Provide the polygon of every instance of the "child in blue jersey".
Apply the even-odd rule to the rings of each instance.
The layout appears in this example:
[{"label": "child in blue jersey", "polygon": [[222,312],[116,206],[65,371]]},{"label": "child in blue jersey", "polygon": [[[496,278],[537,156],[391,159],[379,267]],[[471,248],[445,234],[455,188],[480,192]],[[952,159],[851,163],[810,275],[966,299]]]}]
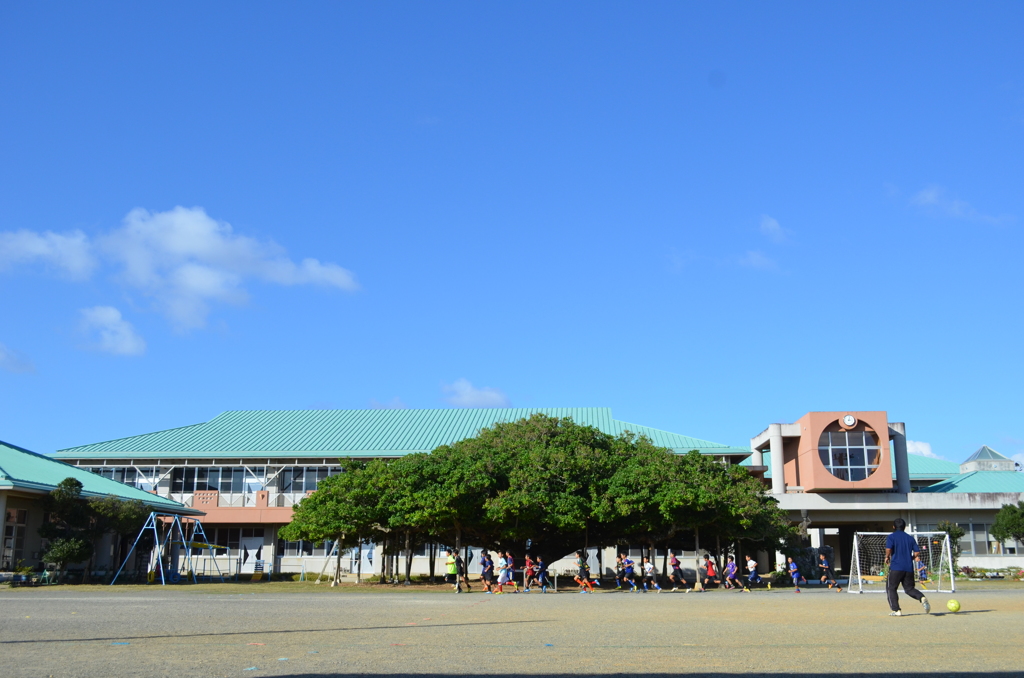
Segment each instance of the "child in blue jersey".
[{"label": "child in blue jersey", "polygon": [[743,586],[737,576],[738,569],[733,556],[729,556],[725,568],[725,578],[724,576],[725,587],[731,589],[741,589],[742,591]]},{"label": "child in blue jersey", "polygon": [[623,578],[630,584],[632,592],[639,592],[635,580],[635,562],[624,553],[621,555],[623,567]]},{"label": "child in blue jersey", "polygon": [[819,554],[819,566],[823,573],[821,578],[821,582],[824,583],[828,582],[828,586],[831,590],[834,586],[838,592],[843,590],[838,585],[832,568],[824,553]]},{"label": "child in blue jersey", "polygon": [[544,561],[542,556],[538,556],[535,565],[535,575],[536,581],[541,587],[541,592],[546,594],[548,585],[548,574],[547,565]]},{"label": "child in blue jersey", "polygon": [[788,570],[791,577],[792,578],[796,593],[801,593],[799,586],[801,579],[806,584],[806,580],[800,574],[798,565],[797,565],[792,557],[788,557]]},{"label": "child in blue jersey", "polygon": [[914,557],[914,563],[917,574],[918,582],[922,584],[921,588],[924,589],[923,584],[928,582],[928,574],[926,566],[919,554]]},{"label": "child in blue jersey", "polygon": [[480,560],[481,570],[481,579],[483,583],[485,593],[493,593],[494,568],[494,564],[489,553],[485,551],[481,554]]}]

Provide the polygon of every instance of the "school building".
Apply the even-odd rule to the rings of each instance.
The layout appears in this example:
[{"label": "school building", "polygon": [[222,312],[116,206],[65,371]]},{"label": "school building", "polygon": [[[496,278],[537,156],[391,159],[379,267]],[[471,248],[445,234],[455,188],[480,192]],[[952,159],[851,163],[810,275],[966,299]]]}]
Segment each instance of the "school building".
[{"label": "school building", "polygon": [[[890,531],[893,518],[903,516],[912,530],[932,530],[940,520],[951,520],[965,527],[960,564],[996,568],[1024,565],[1022,544],[994,540],[987,531],[1001,505],[1024,500],[1024,474],[1014,471],[1014,462],[985,446],[962,464],[907,454],[905,424],[889,421],[885,411],[810,412],[791,424],[772,424],[751,439],[749,447],[735,447],[614,419],[608,408],[505,409],[236,411],[226,412],[204,423],[60,450],[55,456],[69,464],[202,512],[208,540],[226,548],[217,555],[226,561],[221,570],[250,572],[256,559],[266,560],[277,572],[319,571],[332,544],[283,541],[277,530],[291,519],[292,506],[317,488],[319,481],[340,471],[338,457],[389,458],[430,450],[477,434],[480,429],[501,421],[514,421],[535,413],[566,417],[613,435],[630,430],[680,454],[696,449],[725,463],[747,465],[806,534],[808,546],[832,546],[840,569],[845,572],[855,531]],[[361,564],[350,560],[346,568],[380,572],[367,548]],[[414,573],[428,571],[426,546],[414,558]],[[614,548],[599,554],[606,571],[614,558]],[[759,562],[774,565],[775,554],[762,554]],[[683,553],[691,563],[696,552]]]},{"label": "school building", "polygon": [[[609,408],[368,410],[228,411],[205,423],[60,450],[55,457],[96,474],[150,492],[203,512],[202,522],[209,541],[222,546],[220,571],[251,573],[255,560],[266,560],[278,572],[320,571],[332,543],[291,542],[278,538],[278,529],[291,521],[292,506],[317,488],[318,482],[340,471],[339,458],[392,458],[429,450],[470,437],[494,423],[516,421],[536,413],[557,417],[572,417],[577,424],[591,425],[613,436],[627,430],[648,436],[655,444],[682,454],[694,449],[728,463],[738,463],[750,455],[749,448],[729,446],[614,419]],[[367,574],[380,568],[372,562],[373,549],[363,549],[363,563],[349,562],[346,567]],[[425,573],[429,570],[426,545],[414,556],[414,572]],[[469,571],[479,571],[475,561]]]},{"label": "school building", "polygon": [[903,517],[911,531],[935,531],[940,520],[954,522],[964,529],[959,563],[964,566],[991,568],[1024,567],[1024,547],[1020,542],[996,540],[988,531],[1000,507],[1024,500],[1024,474],[1015,470],[1019,465],[985,445],[960,464],[907,453],[905,423],[889,421],[885,411],[809,412],[791,424],[772,424],[750,440],[751,457],[743,463],[764,478],[772,494],[794,522],[803,525],[810,546],[832,546],[840,569],[846,571],[855,532],[890,532],[894,518]]}]

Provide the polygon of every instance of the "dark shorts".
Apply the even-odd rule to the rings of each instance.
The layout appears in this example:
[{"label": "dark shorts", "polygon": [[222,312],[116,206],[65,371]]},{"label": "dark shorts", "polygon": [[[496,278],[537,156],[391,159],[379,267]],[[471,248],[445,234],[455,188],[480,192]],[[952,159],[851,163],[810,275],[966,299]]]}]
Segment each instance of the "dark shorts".
[{"label": "dark shorts", "polygon": [[672,572],[671,576],[680,580],[684,579],[681,569],[677,567],[672,570]]}]

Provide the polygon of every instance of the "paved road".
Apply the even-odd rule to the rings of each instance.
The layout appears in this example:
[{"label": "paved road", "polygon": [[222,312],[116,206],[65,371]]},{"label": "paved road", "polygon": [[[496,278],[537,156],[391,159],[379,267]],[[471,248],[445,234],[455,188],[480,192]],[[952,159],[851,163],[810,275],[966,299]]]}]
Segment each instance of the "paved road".
[{"label": "paved road", "polygon": [[937,614],[925,616],[918,604],[906,601],[907,617],[889,618],[883,595],[853,595],[820,590],[740,593],[717,591],[700,594],[507,594],[503,596],[413,591],[370,593],[299,589],[294,593],[255,592],[243,585],[241,594],[201,593],[189,588],[132,587],[82,591],[72,587],[0,591],[0,676],[195,676],[479,674],[716,674],[858,673],[869,675],[955,674],[1024,675],[1024,590],[957,593],[963,612],[943,615],[948,594],[931,594]]}]

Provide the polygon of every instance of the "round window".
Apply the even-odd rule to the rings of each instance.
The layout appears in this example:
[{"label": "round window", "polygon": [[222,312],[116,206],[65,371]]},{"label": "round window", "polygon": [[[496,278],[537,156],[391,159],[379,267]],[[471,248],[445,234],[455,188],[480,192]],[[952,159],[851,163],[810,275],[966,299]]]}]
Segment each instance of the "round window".
[{"label": "round window", "polygon": [[877,438],[872,431],[836,431],[823,431],[819,440],[819,456],[828,471],[837,478],[848,481],[864,480],[878,469],[881,458],[881,453]]}]

